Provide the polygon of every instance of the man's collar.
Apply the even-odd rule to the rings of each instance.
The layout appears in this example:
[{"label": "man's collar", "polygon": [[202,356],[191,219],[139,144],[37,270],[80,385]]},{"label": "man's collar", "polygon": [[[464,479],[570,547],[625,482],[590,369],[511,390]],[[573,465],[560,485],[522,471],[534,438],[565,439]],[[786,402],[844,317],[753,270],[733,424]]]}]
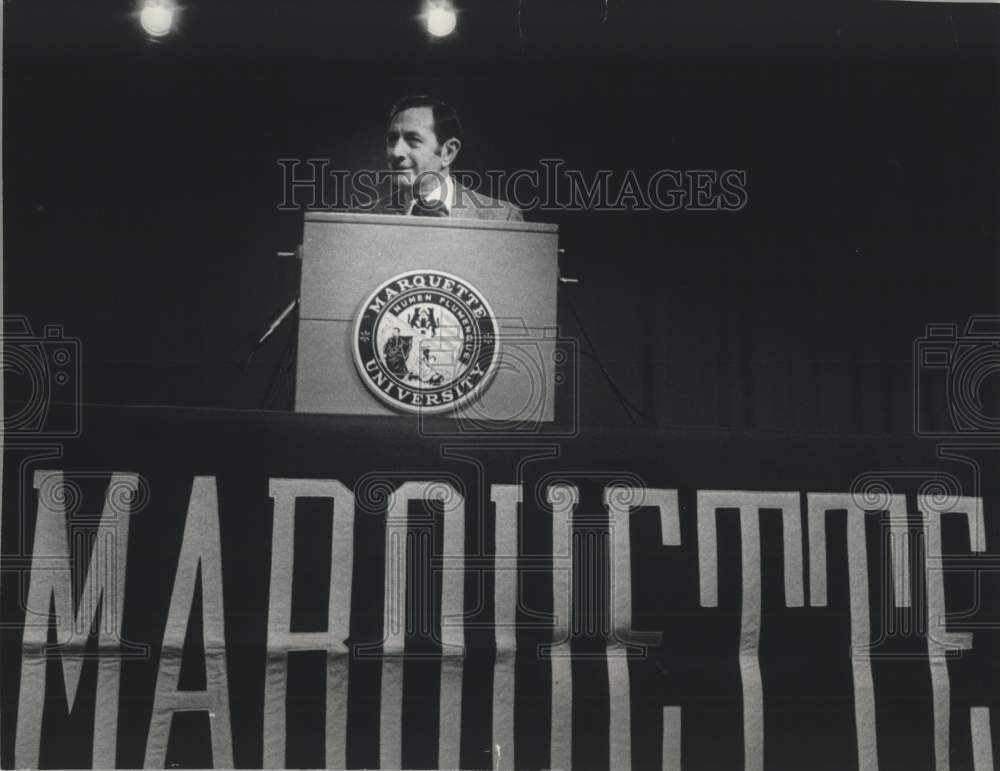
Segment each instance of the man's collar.
[{"label": "man's collar", "polygon": [[[455,183],[451,176],[447,175],[444,179],[444,185],[438,184],[434,188],[430,193],[423,197],[424,203],[433,204],[443,200],[444,207],[450,216],[455,200]],[[411,214],[416,198],[411,198],[410,204],[407,213]],[[442,195],[442,187],[445,189]]]}]

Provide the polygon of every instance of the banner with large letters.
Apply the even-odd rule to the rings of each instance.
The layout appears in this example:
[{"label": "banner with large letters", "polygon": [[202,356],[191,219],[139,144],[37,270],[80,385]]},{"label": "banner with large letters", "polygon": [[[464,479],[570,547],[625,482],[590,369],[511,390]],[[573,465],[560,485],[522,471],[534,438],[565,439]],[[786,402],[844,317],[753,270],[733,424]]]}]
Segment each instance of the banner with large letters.
[{"label": "banner with large letters", "polygon": [[0,759],[5,768],[68,767],[595,768],[992,768],[1000,726],[1000,498],[999,449],[986,445],[856,437],[605,429],[502,433],[446,421],[167,409],[83,407],[76,437],[25,436],[5,443],[0,589],[2,632]]}]

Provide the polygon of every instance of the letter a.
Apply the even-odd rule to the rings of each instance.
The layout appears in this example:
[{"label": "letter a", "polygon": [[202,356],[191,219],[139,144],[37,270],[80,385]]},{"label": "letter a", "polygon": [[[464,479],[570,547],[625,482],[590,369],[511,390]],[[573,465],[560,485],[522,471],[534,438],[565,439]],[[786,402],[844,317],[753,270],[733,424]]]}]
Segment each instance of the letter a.
[{"label": "letter a", "polygon": [[[180,711],[208,711],[210,718],[213,767],[233,768],[232,739],[227,674],[222,587],[221,551],[216,484],[214,477],[198,477],[194,480],[161,652],[153,709],[144,762],[145,768],[165,768],[167,747],[173,713]],[[199,568],[201,576],[203,645],[205,653],[206,687],[204,691],[178,691],[182,654]]]}]

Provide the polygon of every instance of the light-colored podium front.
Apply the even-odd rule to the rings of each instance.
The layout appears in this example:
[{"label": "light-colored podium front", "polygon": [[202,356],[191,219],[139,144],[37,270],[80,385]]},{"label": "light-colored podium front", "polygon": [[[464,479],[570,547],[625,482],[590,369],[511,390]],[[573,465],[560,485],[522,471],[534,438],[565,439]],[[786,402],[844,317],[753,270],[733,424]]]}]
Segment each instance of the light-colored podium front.
[{"label": "light-colored podium front", "polygon": [[[376,360],[367,362],[372,370],[383,370],[390,379],[397,377],[384,368],[398,348],[395,364],[401,383],[409,383],[428,400],[435,399],[435,412],[447,416],[502,421],[553,421],[557,331],[558,237],[557,225],[453,218],[425,218],[385,215],[319,212],[306,214],[303,243],[295,411],[382,415],[419,411],[420,403],[408,411],[393,404],[391,383],[381,389],[361,376],[366,364],[359,356],[359,341],[369,341]],[[461,337],[461,319],[488,322],[486,308],[492,312],[498,330],[494,373],[480,389],[454,409],[430,392],[449,393],[434,382],[447,384],[448,374],[435,355],[424,350],[422,362],[414,345],[428,345],[419,335],[432,335],[446,328],[444,318],[450,319]],[[409,312],[397,305],[388,325],[393,332],[381,331],[375,341],[360,318],[382,304],[377,291],[393,279],[414,272],[411,281],[442,281],[469,304],[452,305],[452,296],[422,294],[409,298],[414,303],[425,297],[437,304],[411,305]],[[401,326],[406,347],[385,335],[400,336]],[[454,344],[456,361],[464,349]],[[390,299],[399,294],[388,289]],[[440,353],[443,343],[431,350]]]}]

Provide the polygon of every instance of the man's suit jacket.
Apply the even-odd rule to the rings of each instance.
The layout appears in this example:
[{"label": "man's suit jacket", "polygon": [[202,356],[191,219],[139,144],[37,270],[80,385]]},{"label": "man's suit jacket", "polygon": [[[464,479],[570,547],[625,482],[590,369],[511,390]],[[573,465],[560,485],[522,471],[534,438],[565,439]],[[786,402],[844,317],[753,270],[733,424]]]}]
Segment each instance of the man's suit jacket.
[{"label": "man's suit jacket", "polygon": [[[461,218],[500,221],[524,221],[523,214],[518,207],[508,202],[490,197],[462,186],[456,181],[454,182],[455,194],[454,203],[449,215],[454,218]],[[409,214],[409,205],[403,205],[390,194],[380,199],[372,213],[404,215]]]}]

